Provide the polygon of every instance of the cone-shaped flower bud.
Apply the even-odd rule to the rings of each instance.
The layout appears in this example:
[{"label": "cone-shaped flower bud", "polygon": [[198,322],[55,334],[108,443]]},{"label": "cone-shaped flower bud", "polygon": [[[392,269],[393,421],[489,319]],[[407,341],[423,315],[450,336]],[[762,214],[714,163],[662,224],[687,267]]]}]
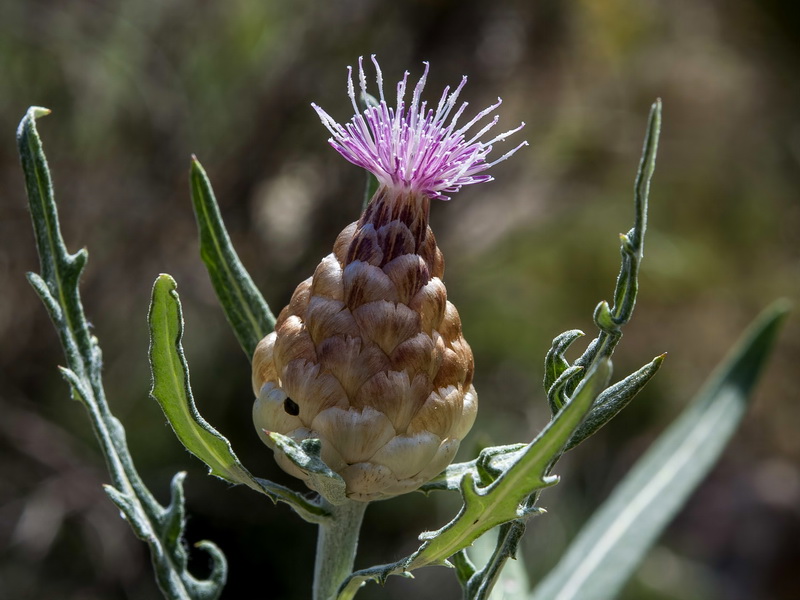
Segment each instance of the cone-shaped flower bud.
[{"label": "cone-shaped flower bud", "polygon": [[[463,336],[458,311],[448,300],[443,280],[444,261],[428,223],[430,198],[444,198],[464,185],[491,180],[485,170],[514,153],[524,142],[492,163],[485,161],[494,144],[523,126],[484,142],[479,140],[498,121],[496,116],[475,134],[466,134],[500,105],[490,106],[460,128],[456,125],[467,107],[466,102],[453,112],[466,79],[453,91],[445,89],[435,111],[420,100],[429,65],[413,91],[410,106],[404,102],[408,72],[399,83],[395,107],[389,107],[384,95],[380,69],[373,56],[380,99],[362,112],[357,107],[351,69],[347,87],[356,115],[342,127],[317,105],[313,106],[333,136],[329,143],[350,161],[373,172],[381,184],[358,221],[345,228],[336,239],[332,252],[320,262],[313,275],[300,284],[279,316],[275,331],[261,341],[253,357],[254,423],[265,442],[273,447],[267,432],[278,432],[296,439],[320,438],[323,460],[344,478],[349,498],[367,501],[412,491],[448,466],[476,417],[477,397],[472,383],[474,368],[472,352]],[[274,446],[279,466],[308,483],[308,477]],[[361,59],[358,74],[362,93],[366,95],[366,80]]]}]

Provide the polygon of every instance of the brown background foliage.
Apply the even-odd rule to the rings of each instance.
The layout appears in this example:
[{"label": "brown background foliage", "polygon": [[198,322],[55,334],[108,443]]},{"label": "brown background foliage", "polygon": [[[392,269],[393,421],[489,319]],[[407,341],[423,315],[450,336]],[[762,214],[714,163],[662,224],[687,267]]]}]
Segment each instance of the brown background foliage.
[{"label": "brown background foliage", "polygon": [[[638,309],[615,358],[619,376],[667,350],[670,356],[656,379],[623,415],[558,466],[563,481],[542,498],[549,514],[530,523],[522,559],[534,581],[553,565],[569,540],[641,452],[681,409],[752,317],[775,296],[798,297],[800,114],[798,73],[800,8],[781,0],[554,2],[447,0],[397,2],[236,0],[209,2],[9,0],[0,4],[0,243],[0,599],[140,599],[157,597],[144,547],[135,540],[99,487],[107,478],[87,420],[54,368],[62,359],[56,336],[23,273],[38,268],[12,132],[31,103],[55,111],[39,125],[53,173],[67,244],[91,249],[82,287],[85,305],[104,350],[107,393],[147,482],[164,500],[172,473],[187,469],[188,541],[214,539],[231,559],[230,582],[223,597],[303,598],[309,595],[314,529],[253,494],[205,476],[203,466],[180,447],[155,403],[148,399],[146,316],[150,287],[159,271],[171,273],[179,283],[187,324],[185,343],[200,411],[233,441],[241,459],[258,474],[288,483],[252,430],[248,362],[228,329],[199,258],[187,182],[189,155],[196,153],[211,175],[234,245],[276,311],[359,211],[364,176],[326,146],[327,134],[308,104],[315,100],[342,121],[349,117],[344,67],[370,52],[378,55],[388,82],[431,61],[430,94],[468,74],[465,98],[480,108],[503,96],[502,124],[525,122],[530,147],[493,171],[497,181],[461,191],[451,203],[435,203],[431,222],[447,261],[446,281],[475,354],[481,405],[477,425],[461,451],[466,459],[478,444],[529,440],[546,421],[541,362],[553,336],[575,326],[592,334],[591,311],[611,293],[618,266],[617,233],[630,227],[632,184],[650,103],[658,96],[664,101],[664,121]],[[800,405],[797,401],[798,320],[791,318],[746,422],[723,459],[644,563],[625,593],[627,598],[797,598],[800,554]],[[414,549],[416,532],[442,524],[454,511],[454,498],[411,495],[371,506],[365,524],[361,566],[396,559]],[[364,591],[364,598],[458,597],[453,575],[436,569]],[[194,565],[200,574],[208,565],[201,555]]]}]

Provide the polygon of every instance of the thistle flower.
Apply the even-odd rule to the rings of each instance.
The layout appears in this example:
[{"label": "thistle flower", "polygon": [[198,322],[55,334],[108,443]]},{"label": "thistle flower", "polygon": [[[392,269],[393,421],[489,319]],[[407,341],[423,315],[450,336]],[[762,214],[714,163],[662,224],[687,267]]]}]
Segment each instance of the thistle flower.
[{"label": "thistle flower", "polygon": [[[322,260],[312,276],[300,284],[278,318],[275,331],[260,341],[253,358],[254,423],[265,444],[273,446],[266,432],[275,431],[296,439],[320,438],[322,459],[345,479],[349,498],[365,501],[384,498],[414,490],[443,470],[452,461],[461,441],[473,425],[477,409],[472,351],[463,336],[458,311],[448,300],[443,280],[444,261],[428,223],[430,198],[446,199],[463,186],[493,179],[484,171],[515,153],[526,141],[492,162],[486,162],[493,145],[521,129],[525,124],[486,141],[480,141],[499,121],[496,115],[475,134],[467,134],[497,109],[500,100],[458,128],[468,103],[455,107],[467,77],[452,91],[446,87],[434,111],[421,99],[429,64],[413,90],[410,104],[405,104],[408,71],[397,85],[397,102],[390,108],[385,97],[381,69],[373,56],[380,99],[361,112],[357,106],[352,68],[348,68],[348,94],[356,114],[343,126],[317,105],[311,104],[332,136],[328,142],[349,161],[372,172],[381,184],[358,221],[347,226],[337,237],[332,252]],[[279,466],[309,483],[305,473],[274,447]],[[363,60],[359,58],[359,83],[362,96],[367,97]]]}]

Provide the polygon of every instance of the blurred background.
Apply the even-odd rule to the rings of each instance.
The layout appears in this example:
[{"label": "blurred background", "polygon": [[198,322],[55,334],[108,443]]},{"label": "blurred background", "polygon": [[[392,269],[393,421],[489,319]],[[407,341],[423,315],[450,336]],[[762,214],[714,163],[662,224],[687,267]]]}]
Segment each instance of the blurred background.
[{"label": "blurred background", "polygon": [[[529,441],[549,418],[541,386],[543,358],[553,336],[575,327],[594,337],[591,314],[598,300],[610,298],[619,264],[618,235],[632,224],[632,186],[651,102],[663,98],[664,120],[637,311],[614,358],[617,378],[666,351],[670,355],[656,378],[620,417],[557,465],[563,481],[541,497],[548,514],[529,523],[521,558],[533,582],[548,571],[580,527],[647,446],[684,407],[745,326],[774,297],[799,298],[800,162],[800,4],[778,0],[557,2],[438,0],[400,2],[235,0],[212,2],[6,0],[0,4],[0,408],[0,599],[138,600],[158,597],[145,550],[100,489],[108,477],[84,411],[70,396],[55,367],[64,362],[56,334],[23,274],[38,267],[13,131],[30,104],[54,110],[39,126],[55,182],[64,236],[72,250],[87,246],[91,257],[82,282],[83,302],[104,350],[106,390],[145,480],[164,502],[173,472],[187,470],[188,542],[213,539],[229,557],[230,577],[223,599],[250,597],[253,586],[266,598],[309,598],[315,529],[255,494],[206,476],[204,466],[181,448],[148,392],[146,316],[152,282],[160,271],[178,280],[186,321],[185,345],[199,410],[231,440],[240,458],[255,474],[297,486],[279,470],[251,427],[250,368],[219,308],[199,256],[187,181],[190,154],[195,152],[209,173],[235,246],[276,313],[331,246],[337,232],[358,216],[365,175],[336,154],[309,103],[317,102],[341,122],[351,116],[345,89],[346,68],[361,55],[378,54],[387,84],[431,61],[428,98],[469,75],[463,98],[479,109],[502,97],[501,124],[508,130],[523,121],[530,146],[492,170],[497,181],[471,188],[432,208],[432,225],[447,260],[446,282],[475,354],[481,410],[459,458],[470,459],[479,445]],[[745,423],[719,464],[644,562],[623,596],[629,599],[800,599],[800,416],[796,377],[800,351],[797,314],[790,318]],[[441,526],[456,510],[457,498],[412,494],[369,507],[357,567],[395,560],[416,549],[418,531]],[[366,588],[358,598],[457,598],[459,586],[447,569],[426,569],[413,582],[399,578]],[[197,574],[208,571],[207,557],[193,554]]]}]

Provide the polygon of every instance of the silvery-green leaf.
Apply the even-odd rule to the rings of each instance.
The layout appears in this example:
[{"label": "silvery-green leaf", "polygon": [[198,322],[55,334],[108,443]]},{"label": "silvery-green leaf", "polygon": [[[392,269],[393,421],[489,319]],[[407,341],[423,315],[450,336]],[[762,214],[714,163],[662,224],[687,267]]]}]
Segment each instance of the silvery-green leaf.
[{"label": "silvery-green leaf", "polygon": [[567,445],[566,450],[571,449],[592,435],[608,422],[630,403],[633,399],[658,371],[666,356],[665,354],[657,357],[652,361],[627,377],[604,390],[598,397],[583,423],[575,432]]},{"label": "silvery-green leaf", "polygon": [[151,395],[160,405],[181,443],[193,454],[209,466],[210,473],[232,483],[243,484],[268,496],[273,500],[287,503],[304,519],[311,522],[319,522],[326,518],[327,512],[321,507],[296,492],[268,481],[253,477],[234,454],[229,441],[208,423],[198,412],[193,399],[189,379],[189,373],[181,343],[183,331],[183,317],[175,282],[169,275],[161,274],[154,284],[148,321],[150,328],[150,349],[149,353],[152,375]]},{"label": "silvery-green leaf", "polygon": [[551,406],[552,413],[555,414],[563,406],[563,401],[557,404],[555,398],[550,398],[550,393],[553,386],[566,370],[570,368],[570,364],[565,358],[564,354],[573,342],[578,338],[585,334],[581,331],[576,329],[565,332],[553,339],[550,350],[546,353],[544,372],[544,389],[548,396]]},{"label": "silvery-green leaf", "polygon": [[478,458],[468,462],[451,464],[438,476],[421,486],[418,491],[428,494],[432,491],[449,490],[460,490],[461,481],[466,474],[470,473],[474,479],[483,485],[487,485],[493,481],[516,459],[516,455],[528,445],[519,443],[503,446],[488,447],[482,450]]},{"label": "silvery-green leaf", "polygon": [[42,274],[28,273],[28,279],[46,307],[60,338],[65,353],[67,366],[59,368],[73,395],[86,409],[107,464],[113,485],[105,485],[106,492],[137,535],[148,544],[159,588],[166,598],[173,600],[213,600],[219,597],[227,576],[226,558],[215,545],[209,542],[202,542],[198,545],[210,555],[212,572],[206,580],[198,580],[188,570],[188,555],[183,543],[184,519],[182,486],[183,474],[179,474],[173,479],[171,504],[165,509],[156,501],[139,476],[128,450],[123,426],[113,415],[106,400],[102,377],[102,355],[98,341],[92,334],[82,306],[78,285],[80,276],[89,257],[85,249],[71,255],[67,249],[61,234],[51,178],[36,126],[36,119],[50,112],[46,109],[32,107],[21,121],[17,134],[18,146],[24,174]]},{"label": "silvery-green leaf", "polygon": [[340,475],[329,468],[321,458],[321,443],[319,439],[308,439],[298,442],[289,437],[276,432],[270,432],[268,436],[278,451],[282,453],[301,470],[309,476],[309,485],[318,492],[329,502],[334,505],[341,505],[347,500],[346,493],[346,484]]},{"label": "silvery-green leaf", "polygon": [[200,239],[200,253],[209,274],[213,286],[227,318],[246,355],[250,360],[259,341],[274,329],[275,319],[266,302],[239,258],[231,242],[223,221],[211,184],[201,164],[193,158],[191,169],[191,193]]}]

